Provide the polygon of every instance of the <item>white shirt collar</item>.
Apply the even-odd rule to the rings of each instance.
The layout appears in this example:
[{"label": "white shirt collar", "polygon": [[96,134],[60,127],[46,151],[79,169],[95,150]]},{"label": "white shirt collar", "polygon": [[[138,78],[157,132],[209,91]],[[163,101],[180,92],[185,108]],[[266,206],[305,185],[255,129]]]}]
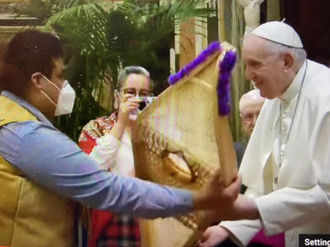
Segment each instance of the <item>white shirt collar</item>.
[{"label": "white shirt collar", "polygon": [[280,96],[278,97],[282,100],[287,103],[291,103],[290,102],[298,93],[302,84],[305,72],[307,60],[306,60],[301,67],[298,72],[296,76],[291,84],[285,92]]}]

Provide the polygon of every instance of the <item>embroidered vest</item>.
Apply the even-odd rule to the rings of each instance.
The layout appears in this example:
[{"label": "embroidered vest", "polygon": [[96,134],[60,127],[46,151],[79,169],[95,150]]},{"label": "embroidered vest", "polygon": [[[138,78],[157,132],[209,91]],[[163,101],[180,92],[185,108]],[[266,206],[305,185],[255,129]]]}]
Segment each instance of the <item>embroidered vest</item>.
[{"label": "embroidered vest", "polygon": [[[75,203],[72,201],[52,191],[42,187],[25,177],[20,171],[16,169],[3,158],[0,155],[0,246],[25,247],[44,247],[48,246],[65,247],[73,247],[75,238],[74,221],[74,215]],[[0,129],[5,125],[17,122],[30,121],[37,121],[36,117],[28,111],[16,103],[3,96],[0,96]]]}]

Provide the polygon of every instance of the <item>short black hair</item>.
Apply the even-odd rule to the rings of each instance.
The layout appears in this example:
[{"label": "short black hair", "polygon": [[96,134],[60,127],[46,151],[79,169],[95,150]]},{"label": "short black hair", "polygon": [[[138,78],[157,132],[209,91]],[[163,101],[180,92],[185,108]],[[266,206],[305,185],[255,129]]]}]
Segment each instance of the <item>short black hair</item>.
[{"label": "short black hair", "polygon": [[6,51],[4,57],[0,72],[0,89],[9,91],[18,96],[24,97],[30,81],[32,74],[36,72],[39,72],[49,78],[55,65],[53,61],[55,59],[62,58],[64,54],[61,40],[53,34],[34,30],[28,30],[16,34],[12,40],[9,43]]}]

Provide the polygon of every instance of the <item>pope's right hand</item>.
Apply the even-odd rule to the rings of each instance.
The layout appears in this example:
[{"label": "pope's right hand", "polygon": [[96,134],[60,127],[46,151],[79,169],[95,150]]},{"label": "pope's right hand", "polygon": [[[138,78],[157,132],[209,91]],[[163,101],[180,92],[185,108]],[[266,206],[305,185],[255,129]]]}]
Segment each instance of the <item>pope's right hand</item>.
[{"label": "pope's right hand", "polygon": [[199,243],[198,247],[215,247],[217,246],[229,238],[230,234],[228,230],[222,227],[217,225],[218,226],[213,226],[206,229],[206,230],[203,234],[202,238]]}]

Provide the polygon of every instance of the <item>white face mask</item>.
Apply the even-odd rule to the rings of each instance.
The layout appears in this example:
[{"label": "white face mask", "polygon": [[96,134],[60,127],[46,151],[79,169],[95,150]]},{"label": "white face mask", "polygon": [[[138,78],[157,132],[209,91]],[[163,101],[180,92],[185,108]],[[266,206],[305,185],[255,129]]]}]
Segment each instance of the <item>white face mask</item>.
[{"label": "white face mask", "polygon": [[54,83],[50,81],[47,77],[43,76],[46,80],[60,91],[57,104],[42,90],[41,91],[50,101],[52,103],[56,106],[55,114],[53,115],[57,116],[69,114],[71,114],[74,106],[75,99],[76,93],[67,80],[63,83],[63,85],[62,89],[59,89]]}]

